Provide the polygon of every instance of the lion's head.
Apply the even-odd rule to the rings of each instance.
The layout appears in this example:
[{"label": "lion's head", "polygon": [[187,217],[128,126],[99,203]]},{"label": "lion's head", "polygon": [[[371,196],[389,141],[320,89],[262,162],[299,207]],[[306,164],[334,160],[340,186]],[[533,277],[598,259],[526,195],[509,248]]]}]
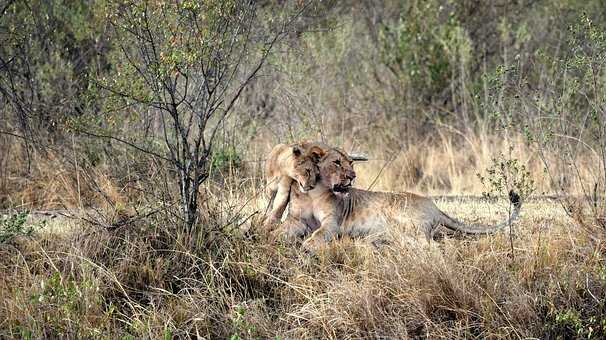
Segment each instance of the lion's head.
[{"label": "lion's head", "polygon": [[319,177],[319,170],[317,165],[320,160],[325,154],[325,150],[317,146],[313,146],[306,148],[300,145],[295,145],[292,147],[293,159],[294,163],[292,172],[290,175],[299,185],[299,189],[304,193],[314,188]]},{"label": "lion's head", "polygon": [[346,196],[354,181],[356,174],[353,168],[353,160],[343,152],[337,149],[329,149],[321,159],[318,164],[321,179],[323,184],[337,195],[340,196]]}]

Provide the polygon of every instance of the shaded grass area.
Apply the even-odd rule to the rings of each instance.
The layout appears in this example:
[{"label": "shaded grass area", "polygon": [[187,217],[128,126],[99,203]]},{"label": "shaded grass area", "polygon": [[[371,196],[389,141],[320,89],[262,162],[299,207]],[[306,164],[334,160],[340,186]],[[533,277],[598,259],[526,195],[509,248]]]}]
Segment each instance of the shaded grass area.
[{"label": "shaded grass area", "polygon": [[[331,244],[314,257],[302,253],[297,245],[278,242],[256,232],[255,224],[245,233],[232,230],[227,237],[210,233],[182,232],[168,216],[161,215],[110,231],[82,225],[61,233],[40,231],[32,237],[19,236],[0,246],[0,316],[0,335],[11,337],[99,337],[103,338],[132,337],[166,338],[188,336],[211,338],[297,338],[420,337],[443,338],[487,337],[502,338],[533,337],[602,337],[606,335],[606,271],[603,235],[589,235],[587,229],[577,227],[554,202],[530,202],[523,207],[523,217],[514,227],[514,258],[511,253],[507,231],[490,237],[451,239],[430,243],[403,233],[389,244],[375,248],[359,240],[344,239]],[[437,201],[438,206],[448,213],[469,221],[498,221],[503,207],[482,201]],[[207,219],[206,224],[217,224],[218,219]]]}]

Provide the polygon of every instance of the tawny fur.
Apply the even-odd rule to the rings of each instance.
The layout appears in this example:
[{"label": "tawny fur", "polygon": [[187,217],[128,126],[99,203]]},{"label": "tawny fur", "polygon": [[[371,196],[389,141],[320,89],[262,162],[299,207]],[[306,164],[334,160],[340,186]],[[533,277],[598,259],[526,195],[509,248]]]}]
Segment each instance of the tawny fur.
[{"label": "tawny fur", "polygon": [[303,192],[310,190],[315,186],[318,175],[318,169],[316,164],[320,158],[324,155],[324,151],[321,147],[309,142],[303,142],[288,145],[284,144],[276,145],[267,157],[266,164],[267,191],[270,198],[268,206],[271,209],[265,223],[266,226],[271,226],[279,221],[288,203],[291,184],[296,184],[299,190]]},{"label": "tawny fur", "polygon": [[385,237],[398,226],[411,229],[415,232],[421,232],[428,240],[432,239],[438,227],[442,226],[448,229],[468,234],[486,234],[494,232],[514,221],[518,217],[521,205],[518,194],[510,193],[510,200],[514,207],[513,212],[506,221],[492,226],[476,224],[471,225],[455,220],[443,212],[428,198],[411,193],[398,193],[376,192],[352,188],[348,189],[351,183],[353,169],[351,160],[342,153],[334,152],[325,155],[319,163],[320,179],[313,190],[303,193],[295,188],[291,188],[291,206],[289,210],[289,216],[285,222],[282,231],[288,236],[302,236],[313,231],[312,235],[305,241],[304,246],[312,250],[322,243],[342,235],[355,237],[370,236],[374,239]]}]

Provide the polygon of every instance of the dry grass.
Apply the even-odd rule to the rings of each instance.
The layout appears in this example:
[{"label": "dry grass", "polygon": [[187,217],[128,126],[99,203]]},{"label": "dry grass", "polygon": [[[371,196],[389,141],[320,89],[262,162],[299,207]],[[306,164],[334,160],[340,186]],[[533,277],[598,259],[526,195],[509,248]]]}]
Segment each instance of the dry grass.
[{"label": "dry grass", "polygon": [[[473,239],[448,239],[432,244],[403,235],[389,245],[376,249],[359,240],[343,240],[330,245],[315,258],[301,253],[296,245],[275,243],[254,232],[208,235],[186,233],[178,229],[169,215],[162,215],[111,231],[90,227],[77,227],[68,233],[41,233],[33,239],[19,238],[1,246],[0,314],[4,316],[0,327],[2,336],[82,338],[87,337],[114,338],[124,336],[157,338],[195,336],[210,338],[235,336],[241,338],[376,338],[395,337],[466,338],[471,337],[510,338],[605,335],[606,272],[603,243],[593,240],[567,217],[556,202],[536,201],[524,205],[522,219],[515,225],[514,254],[511,258],[508,233]],[[447,213],[469,220],[496,221],[503,205],[469,200],[443,201],[436,202]],[[238,195],[234,189],[220,199],[236,207],[249,192]],[[207,227],[222,223],[229,213],[202,224]]]},{"label": "dry grass", "polygon": [[[599,27],[598,4],[532,3],[518,20],[518,6],[504,6],[505,17],[490,9],[495,5],[467,4],[491,13],[468,11],[454,27],[435,17],[437,1],[392,3],[368,2],[359,13],[338,5],[326,18],[336,24],[298,34],[273,57],[264,75],[248,88],[218,132],[213,148],[234,147],[243,162],[218,166],[200,192],[201,221],[197,230],[183,230],[178,215],[178,191],[170,167],[113,141],[84,138],[67,131],[41,132],[54,141],[27,156],[20,144],[28,137],[0,135],[0,241],[6,224],[5,210],[64,210],[83,219],[67,220],[60,217],[41,223],[46,217],[34,214],[25,224],[37,226],[33,237],[17,236],[0,243],[0,338],[229,338],[233,339],[278,338],[293,339],[340,338],[606,338],[606,208],[582,201],[566,204],[568,214],[557,201],[526,201],[514,230],[477,238],[448,238],[430,244],[414,235],[398,234],[392,242],[377,249],[360,240],[345,239],[331,243],[315,257],[301,252],[298,244],[279,243],[258,232],[259,213],[267,205],[261,164],[266,153],[278,142],[313,139],[369,155],[370,161],[356,165],[358,187],[389,191],[412,191],[426,195],[479,195],[488,189],[479,180],[500,153],[526,166],[538,194],[563,192],[575,195],[605,192],[604,143],[603,125],[586,120],[595,107],[603,107],[602,85],[602,52],[589,56],[579,52],[604,49],[603,41],[578,40],[569,34],[582,7],[597,15],[593,26]],[[102,118],[98,126],[130,141],[139,138],[144,125],[146,146],[161,147],[164,136],[157,121],[136,122],[144,107],[112,112],[101,95],[99,101],[84,105],[86,115]],[[500,221],[507,207],[503,202],[437,199],[438,206],[452,216],[469,221]],[[34,113],[58,123],[74,114],[72,102],[80,97],[51,92],[43,99],[66,104]],[[430,70],[434,57],[421,58],[408,65],[411,55],[424,56],[436,46],[449,54],[447,69],[413,77],[415,68]],[[406,38],[407,23],[432,29],[410,33],[431,40],[413,44],[383,44],[382,30]],[[20,132],[23,117],[6,106],[2,130]],[[72,71],[61,63],[31,65],[42,75]],[[427,15],[401,17],[408,6],[427,8]],[[536,143],[530,145],[520,133],[528,127]],[[42,84],[61,90],[65,88],[43,78]],[[568,64],[590,58],[577,69]],[[436,76],[446,83],[430,86]],[[534,148],[545,136],[543,151]],[[553,126],[543,119],[553,115]],[[70,57],[79,51],[70,47]]]},{"label": "dry grass", "polygon": [[[111,172],[105,165],[93,169],[81,164],[67,162],[62,158],[49,153],[46,157],[35,155],[28,174],[26,170],[27,166],[23,159],[17,158],[9,160],[5,185],[0,188],[0,206],[23,209],[70,209],[81,208],[85,206],[97,206],[107,204],[108,200],[116,205],[120,204],[124,205],[126,200],[118,183],[109,177]],[[107,200],[100,197],[101,191]],[[94,181],[90,179],[94,175]]]},{"label": "dry grass", "polygon": [[[278,243],[257,232],[255,211],[264,209],[266,202],[259,163],[251,162],[240,168],[220,168],[204,186],[201,230],[184,232],[170,208],[111,230],[58,218],[53,219],[32,238],[18,237],[0,246],[0,337],[139,338],[201,337],[206,338],[428,338],[507,338],[606,337],[606,278],[604,228],[569,218],[557,201],[526,201],[521,220],[514,225],[513,256],[508,231],[489,237],[454,239],[450,238],[428,244],[425,239],[399,233],[394,242],[377,249],[360,240],[345,239],[333,243],[313,258],[301,252],[296,244]],[[349,142],[345,149],[368,152],[374,160],[357,165],[358,187],[385,190],[411,190],[427,194],[479,194],[484,190],[475,174],[490,165],[492,155],[510,150],[507,141],[470,136],[467,144],[473,151],[463,153],[458,143],[447,137],[431,144],[409,145],[396,155],[373,145],[367,149]],[[103,213],[107,222],[153,207],[152,198],[142,202],[140,192],[129,187],[146,188],[146,184],[121,180],[134,174],[102,166],[77,173],[51,162],[37,162],[33,178],[11,177],[4,189],[5,204],[33,208],[69,208],[89,218]],[[506,203],[463,199],[437,201],[438,206],[449,214],[468,221],[494,222],[503,218]],[[540,190],[551,188],[533,151],[517,141],[511,154],[527,165]],[[273,144],[263,137],[249,147],[248,159],[261,159],[264,146]],[[150,187],[145,195],[154,195],[154,190],[167,194],[161,184]],[[147,183],[162,183],[161,175],[151,175]],[[38,225],[42,216],[29,221]]]},{"label": "dry grass", "polygon": [[[443,194],[480,193],[485,190],[477,176],[478,173],[482,173],[492,164],[492,158],[500,153],[509,154],[509,145],[505,141],[485,140],[478,136],[470,135],[462,144],[456,142],[453,136],[441,138],[439,142],[429,145],[425,142],[411,145],[404,149],[387,152],[377,147],[367,151],[373,159],[367,163],[358,164],[356,170],[359,174],[358,186],[366,188],[372,185],[374,190],[399,191],[414,190],[429,194]],[[549,189],[550,185],[543,173],[543,167],[539,159],[533,156],[533,152],[519,139],[512,144],[517,145],[512,152],[512,157],[518,159],[529,166],[539,188],[544,190]],[[462,147],[466,152],[461,152]],[[384,170],[379,174],[380,169]]]},{"label": "dry grass", "polygon": [[[452,194],[457,195],[479,195],[487,189],[478,178],[478,174],[486,175],[486,169],[493,165],[493,158],[501,154],[510,159],[515,159],[526,166],[538,194],[563,192],[578,195],[588,188],[582,188],[583,182],[592,183],[596,174],[592,172],[593,166],[599,162],[591,152],[577,156],[578,174],[572,174],[569,167],[556,152],[550,153],[545,151],[545,159],[552,168],[551,176],[545,172],[545,168],[537,150],[527,144],[521,136],[509,139],[478,133],[469,133],[462,137],[460,133],[445,128],[438,131],[439,138],[396,145],[380,138],[368,142],[349,140],[342,143],[344,150],[367,154],[371,160],[356,164],[357,187],[385,191],[413,191],[428,195]],[[154,174],[140,174],[139,164],[127,169],[120,167],[121,163],[132,162],[133,155],[106,161],[110,164],[101,164],[93,167],[74,161],[82,157],[82,152],[75,158],[69,151],[68,163],[58,157],[36,157],[29,176],[23,176],[25,165],[22,158],[7,159],[5,183],[0,188],[0,205],[6,208],[49,209],[74,209],[84,207],[100,207],[111,210],[124,209],[141,202],[141,194],[151,186],[157,187],[158,183],[166,179],[157,175],[156,164],[143,170]],[[262,161],[273,145],[281,141],[261,133],[241,151],[244,162],[241,169],[220,169],[215,171],[213,183],[207,183],[206,193],[213,202],[218,190],[227,190],[229,202],[237,202],[236,195],[244,202],[264,200],[261,192],[264,181],[262,170]],[[341,145],[329,140],[330,144]],[[263,206],[263,201],[256,206]]]}]

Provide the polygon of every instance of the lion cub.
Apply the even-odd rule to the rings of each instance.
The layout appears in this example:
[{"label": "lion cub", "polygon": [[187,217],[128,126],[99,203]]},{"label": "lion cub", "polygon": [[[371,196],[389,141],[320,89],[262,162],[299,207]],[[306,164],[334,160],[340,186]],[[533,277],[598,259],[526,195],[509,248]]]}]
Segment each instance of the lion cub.
[{"label": "lion cub", "polygon": [[326,151],[318,145],[310,142],[301,142],[288,145],[284,144],[279,144],[274,147],[267,158],[266,164],[267,191],[270,198],[268,205],[271,210],[264,224],[267,228],[279,222],[286,207],[289,201],[290,187],[293,181],[297,183],[300,191],[304,193],[314,188],[319,175],[317,164]]}]

